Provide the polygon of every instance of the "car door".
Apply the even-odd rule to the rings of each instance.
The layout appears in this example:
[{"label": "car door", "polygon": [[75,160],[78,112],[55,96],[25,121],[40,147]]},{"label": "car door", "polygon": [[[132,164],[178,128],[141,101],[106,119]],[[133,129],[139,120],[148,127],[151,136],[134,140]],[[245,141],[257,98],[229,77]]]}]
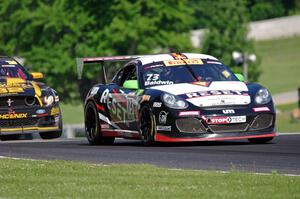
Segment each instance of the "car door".
[{"label": "car door", "polygon": [[125,67],[120,71],[119,71],[117,75],[114,79],[115,84],[116,82],[116,87],[112,88],[111,92],[109,97],[111,102],[111,106],[110,115],[113,122],[121,129],[128,131],[138,131],[137,121],[138,115],[139,97],[137,94],[137,89],[129,88],[123,85],[126,81],[131,80],[137,81],[137,67],[133,64]]}]

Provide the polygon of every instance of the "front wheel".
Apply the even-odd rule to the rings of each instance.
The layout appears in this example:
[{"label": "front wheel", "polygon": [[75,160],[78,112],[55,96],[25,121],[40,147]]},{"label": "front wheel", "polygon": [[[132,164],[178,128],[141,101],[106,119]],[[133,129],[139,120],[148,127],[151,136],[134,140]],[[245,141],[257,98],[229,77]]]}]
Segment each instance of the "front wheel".
[{"label": "front wheel", "polygon": [[252,138],[248,139],[250,143],[259,144],[263,144],[269,142],[275,138],[273,137],[267,137],[265,138]]},{"label": "front wheel", "polygon": [[142,139],[143,144],[146,145],[150,145],[154,143],[155,124],[155,119],[153,114],[149,105],[143,105],[141,109],[140,110],[139,116],[140,124],[140,131]]},{"label": "front wheel", "polygon": [[44,139],[53,139],[61,137],[62,133],[62,117],[60,116],[59,122],[58,126],[59,124],[59,130],[51,132],[45,132],[39,133],[41,138]]},{"label": "front wheel", "polygon": [[88,141],[91,145],[111,144],[113,144],[115,139],[114,137],[103,137],[101,131],[99,120],[98,112],[93,102],[89,101],[87,105],[85,111],[85,130]]}]

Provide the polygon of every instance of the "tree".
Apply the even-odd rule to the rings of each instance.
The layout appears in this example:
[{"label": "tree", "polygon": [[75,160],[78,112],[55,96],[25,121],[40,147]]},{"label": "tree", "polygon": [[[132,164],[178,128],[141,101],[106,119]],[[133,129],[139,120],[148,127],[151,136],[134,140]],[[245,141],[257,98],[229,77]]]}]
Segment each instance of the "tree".
[{"label": "tree", "polygon": [[[30,0],[6,0],[0,2],[0,54],[15,55],[26,58],[26,64],[32,66],[32,70],[36,70],[45,73],[45,81],[51,86],[55,88],[64,100],[73,100],[79,97],[75,57],[154,53],[158,48],[164,51],[170,47],[176,48],[182,51],[188,51],[191,47],[188,33],[191,21],[192,9],[186,4],[187,0],[178,1],[174,0],[161,1],[157,0],[150,1],[138,0],[114,0],[110,1],[100,0],[89,0],[85,1],[75,0],[44,0],[40,1]],[[85,80],[82,84],[86,89],[99,80],[96,74],[100,68],[97,67],[86,67],[84,75]]]},{"label": "tree", "polygon": [[[217,57],[233,70],[233,71],[241,73],[242,68],[236,66],[232,59],[232,52],[237,51],[251,53],[255,53],[254,50],[253,43],[247,39],[247,34],[248,30],[247,28],[248,16],[246,6],[246,1],[244,0],[229,1],[225,0],[215,0],[211,2],[210,11],[210,17],[208,25],[209,33],[205,36],[205,40],[203,46],[203,52],[210,54]],[[257,81],[259,77],[260,71],[258,67],[258,62],[249,65],[249,81]]]}]

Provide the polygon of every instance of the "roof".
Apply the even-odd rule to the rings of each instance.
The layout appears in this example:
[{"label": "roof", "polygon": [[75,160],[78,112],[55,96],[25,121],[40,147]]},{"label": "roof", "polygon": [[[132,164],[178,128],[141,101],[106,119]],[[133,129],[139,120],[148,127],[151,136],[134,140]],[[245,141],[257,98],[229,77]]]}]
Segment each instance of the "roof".
[{"label": "roof", "polygon": [[181,53],[177,54],[175,53],[172,53],[168,54],[163,54],[143,55],[136,55],[116,56],[110,56],[96,57],[92,57],[76,58],[78,77],[78,79],[81,79],[84,64],[93,63],[115,62],[121,62],[128,61],[126,62],[134,61],[138,60],[142,62],[143,65],[150,63],[163,61],[179,59],[205,59],[218,60],[218,59],[212,56],[204,54],[194,53]]},{"label": "roof", "polygon": [[[154,62],[164,61],[176,59],[170,54],[158,54],[156,55],[148,55],[137,58],[136,60],[140,60],[141,61],[143,65]],[[218,60],[218,59],[212,56],[204,54],[194,53],[182,53],[180,54],[184,56],[188,59],[205,59]]]}]

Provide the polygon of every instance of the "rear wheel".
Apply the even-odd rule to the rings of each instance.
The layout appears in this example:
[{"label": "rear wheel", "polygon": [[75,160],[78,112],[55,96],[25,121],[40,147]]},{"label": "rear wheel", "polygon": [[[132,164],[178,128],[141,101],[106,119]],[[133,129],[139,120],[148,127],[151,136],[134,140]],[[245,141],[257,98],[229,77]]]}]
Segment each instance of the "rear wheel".
[{"label": "rear wheel", "polygon": [[155,119],[153,114],[149,105],[143,105],[141,109],[140,110],[139,118],[140,122],[140,130],[142,138],[142,141],[144,145],[150,145],[154,143],[155,124]]},{"label": "rear wheel", "polygon": [[269,137],[265,138],[252,138],[248,139],[250,143],[261,144],[263,144],[271,141],[271,139],[272,141],[274,137]]},{"label": "rear wheel", "polygon": [[101,128],[100,126],[98,112],[93,102],[89,101],[87,105],[85,111],[85,128],[86,136],[88,140],[91,145],[111,144],[113,144],[113,143],[115,139],[114,137],[103,137],[101,132]]}]

